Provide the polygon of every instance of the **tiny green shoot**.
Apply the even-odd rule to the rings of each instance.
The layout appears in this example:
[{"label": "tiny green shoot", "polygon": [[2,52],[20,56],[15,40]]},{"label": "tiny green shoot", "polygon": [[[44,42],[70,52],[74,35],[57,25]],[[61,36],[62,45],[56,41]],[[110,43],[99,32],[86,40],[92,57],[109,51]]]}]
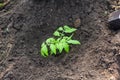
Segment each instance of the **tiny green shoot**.
[{"label": "tiny green shoot", "polygon": [[40,53],[41,51],[41,55],[44,57],[46,57],[50,55],[54,55],[61,54],[64,50],[67,54],[70,50],[70,46],[71,44],[74,45],[80,44],[81,43],[77,40],[73,40],[72,38],[74,33],[77,29],[69,27],[70,26],[64,25],[66,26],[60,27],[53,33],[53,37],[49,38],[44,42],[42,43]]}]

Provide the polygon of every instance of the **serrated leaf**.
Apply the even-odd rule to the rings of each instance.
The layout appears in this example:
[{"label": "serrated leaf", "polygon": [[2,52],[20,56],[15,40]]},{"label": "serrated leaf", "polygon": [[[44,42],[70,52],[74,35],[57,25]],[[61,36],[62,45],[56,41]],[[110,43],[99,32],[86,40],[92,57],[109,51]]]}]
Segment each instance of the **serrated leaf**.
[{"label": "serrated leaf", "polygon": [[48,56],[48,49],[46,45],[45,45],[41,47],[41,55],[45,57],[46,56]]},{"label": "serrated leaf", "polygon": [[60,42],[60,39],[62,38],[59,38],[55,41]]},{"label": "serrated leaf", "polygon": [[64,36],[63,39],[68,40],[70,38],[68,36]]},{"label": "serrated leaf", "polygon": [[78,29],[72,28],[71,28],[68,26],[64,26],[64,32],[67,33],[72,33]]},{"label": "serrated leaf", "polygon": [[63,43],[63,45],[65,52],[67,52],[68,54],[69,50],[69,45],[67,43]]},{"label": "serrated leaf", "polygon": [[77,40],[70,40],[68,41],[67,42],[67,43],[72,44],[79,44],[81,43]]},{"label": "serrated leaf", "polygon": [[65,31],[67,29],[71,29],[69,26],[65,25],[64,27]]},{"label": "serrated leaf", "polygon": [[57,54],[56,53],[56,46],[53,44],[51,44],[50,47],[51,53]]},{"label": "serrated leaf", "polygon": [[57,43],[56,46],[60,53],[62,52],[63,48],[63,44],[61,43]]},{"label": "serrated leaf", "polygon": [[52,34],[55,36],[60,36],[60,33],[57,31],[56,31]]},{"label": "serrated leaf", "polygon": [[62,33],[59,35],[64,36],[66,35]]},{"label": "serrated leaf", "polygon": [[63,27],[59,27],[58,29],[59,31],[63,31]]},{"label": "serrated leaf", "polygon": [[58,50],[59,47],[59,43],[56,43],[55,45]]},{"label": "serrated leaf", "polygon": [[41,52],[40,50],[42,56],[45,57],[46,57],[42,49],[41,48]]},{"label": "serrated leaf", "polygon": [[47,44],[54,43],[55,43],[55,39],[53,38],[48,38],[46,41]]},{"label": "serrated leaf", "polygon": [[72,33],[78,29],[70,28],[72,29],[67,29],[63,32],[68,33]]},{"label": "serrated leaf", "polygon": [[45,46],[45,45],[44,41],[41,46],[41,47]]}]

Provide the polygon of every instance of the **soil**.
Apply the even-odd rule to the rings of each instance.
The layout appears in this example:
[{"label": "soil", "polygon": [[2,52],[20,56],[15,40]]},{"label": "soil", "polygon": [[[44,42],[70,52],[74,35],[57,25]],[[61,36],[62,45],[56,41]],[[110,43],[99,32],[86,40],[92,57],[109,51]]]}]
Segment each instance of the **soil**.
[{"label": "soil", "polygon": [[[11,0],[5,7],[1,9],[0,14],[0,79],[3,80],[120,80],[120,30],[115,31],[108,28],[107,19],[108,21],[108,15],[115,10],[112,6],[117,6],[119,2],[118,0]],[[43,41],[52,36],[52,34],[59,26],[63,26],[68,25],[74,27],[78,29],[74,35],[74,39],[80,40],[81,45],[70,46],[72,47],[68,55],[64,53],[58,57],[52,56],[44,58],[40,55],[40,46]]]}]

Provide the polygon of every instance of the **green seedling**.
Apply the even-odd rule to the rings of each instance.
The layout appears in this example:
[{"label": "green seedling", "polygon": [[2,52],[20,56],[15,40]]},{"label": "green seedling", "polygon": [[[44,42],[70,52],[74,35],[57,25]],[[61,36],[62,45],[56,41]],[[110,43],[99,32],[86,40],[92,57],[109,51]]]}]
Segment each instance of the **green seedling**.
[{"label": "green seedling", "polygon": [[64,50],[67,54],[70,50],[70,45],[73,44],[74,45],[79,44],[81,43],[77,40],[73,40],[73,38],[72,40],[73,34],[77,29],[69,27],[70,26],[64,25],[66,26],[60,27],[53,33],[54,37],[49,38],[44,42],[43,42],[41,46],[41,50],[40,51],[42,56],[46,57],[50,55],[54,55],[61,54]]}]

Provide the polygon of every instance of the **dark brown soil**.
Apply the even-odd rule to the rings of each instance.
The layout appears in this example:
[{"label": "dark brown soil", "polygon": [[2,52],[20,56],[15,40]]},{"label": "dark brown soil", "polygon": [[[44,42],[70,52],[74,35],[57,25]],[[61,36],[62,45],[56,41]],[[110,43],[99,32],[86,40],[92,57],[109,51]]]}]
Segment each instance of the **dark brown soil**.
[{"label": "dark brown soil", "polygon": [[[120,31],[115,31],[109,30],[107,23],[108,15],[114,10],[111,5],[115,5],[118,3],[112,4],[118,0],[11,0],[11,2],[3,8],[0,12],[0,79],[3,80],[120,80]],[[78,29],[73,38],[80,41],[82,45],[72,46],[69,54],[63,54],[57,57],[51,56],[47,58],[42,57],[39,52],[41,43],[49,37],[51,37],[53,32],[57,27],[67,25],[75,27]]]}]

